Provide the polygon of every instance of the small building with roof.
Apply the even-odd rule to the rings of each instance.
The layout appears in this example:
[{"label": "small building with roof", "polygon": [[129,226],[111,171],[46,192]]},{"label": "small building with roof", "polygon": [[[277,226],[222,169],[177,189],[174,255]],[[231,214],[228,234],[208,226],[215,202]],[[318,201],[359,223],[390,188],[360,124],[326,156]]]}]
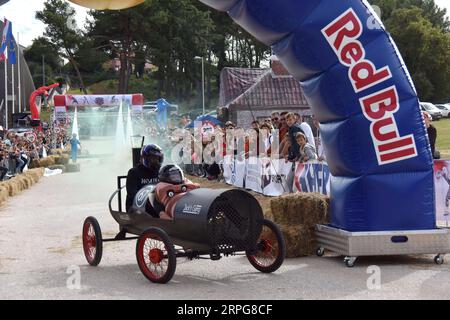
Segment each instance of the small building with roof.
[{"label": "small building with roof", "polygon": [[285,111],[294,112],[307,116],[311,116],[311,109],[304,95],[299,82],[292,76],[288,72],[278,59],[272,57],[270,68],[224,68],[221,73],[220,80],[220,93],[218,107],[219,119],[223,122],[230,120],[237,124],[237,126],[246,128],[250,126],[251,122],[255,120],[259,121],[270,116],[273,111],[281,112]]}]

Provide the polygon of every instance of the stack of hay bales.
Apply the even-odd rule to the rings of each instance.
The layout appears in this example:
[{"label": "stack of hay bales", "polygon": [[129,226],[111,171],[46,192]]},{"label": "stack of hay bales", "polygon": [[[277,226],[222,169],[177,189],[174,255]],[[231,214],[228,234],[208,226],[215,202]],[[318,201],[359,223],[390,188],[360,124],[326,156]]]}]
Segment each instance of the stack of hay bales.
[{"label": "stack of hay bales", "polygon": [[36,169],[32,169],[25,172],[21,174],[6,181],[0,182],[0,204],[6,201],[10,197],[15,196],[23,190],[30,188],[33,184],[37,183],[44,173],[44,168],[37,168]]},{"label": "stack of hay bales", "polygon": [[314,233],[315,224],[327,224],[329,220],[329,206],[330,202],[329,197],[318,193],[295,193],[271,199],[271,212],[273,217],[273,221],[279,226],[284,236],[286,244],[286,257],[290,258],[314,254],[316,247]]},{"label": "stack of hay bales", "polygon": [[56,165],[64,165],[68,164],[69,160],[69,156],[66,154],[63,154],[59,155],[52,155],[45,158],[35,159],[33,159],[33,160],[29,166],[30,169],[35,168],[49,168]]}]

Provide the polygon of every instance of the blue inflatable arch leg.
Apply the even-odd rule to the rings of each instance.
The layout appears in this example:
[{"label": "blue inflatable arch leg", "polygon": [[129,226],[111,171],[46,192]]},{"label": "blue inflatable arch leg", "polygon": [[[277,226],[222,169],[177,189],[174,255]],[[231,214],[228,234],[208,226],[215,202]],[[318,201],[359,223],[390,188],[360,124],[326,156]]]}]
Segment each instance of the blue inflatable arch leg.
[{"label": "blue inflatable arch leg", "polygon": [[321,125],[321,131],[332,177],[331,187],[332,226],[351,231],[418,230],[435,228],[435,212],[432,156],[418,102],[417,94],[408,72],[394,42],[367,2],[360,0],[199,0],[215,9],[227,12],[233,20],[262,42],[270,46],[292,75],[300,81],[306,97]]}]

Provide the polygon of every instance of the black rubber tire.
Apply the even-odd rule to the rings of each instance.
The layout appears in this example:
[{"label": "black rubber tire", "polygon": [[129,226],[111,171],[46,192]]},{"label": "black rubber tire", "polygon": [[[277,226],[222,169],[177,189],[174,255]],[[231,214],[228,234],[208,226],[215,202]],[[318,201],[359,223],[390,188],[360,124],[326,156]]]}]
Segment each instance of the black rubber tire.
[{"label": "black rubber tire", "polygon": [[[100,262],[102,258],[102,254],[103,244],[102,234],[100,226],[96,218],[90,216],[85,219],[83,225],[82,233],[83,249],[87,262],[92,266],[97,266]],[[90,243],[87,232],[88,232],[87,228],[91,228],[89,227],[92,226],[94,232],[95,242],[95,252],[93,256],[89,253],[89,246],[92,246],[92,237]]]},{"label": "black rubber tire", "polygon": [[[142,233],[139,238],[136,244],[136,257],[138,265],[141,271],[146,278],[150,281],[156,283],[166,283],[170,281],[174,274],[176,269],[176,252],[173,243],[170,239],[166,232],[159,228],[151,227]],[[167,260],[167,267],[165,272],[161,275],[156,275],[150,270],[145,261],[144,250],[144,246],[147,239],[153,239],[162,242],[165,251],[163,260]],[[155,265],[153,262],[149,262],[153,265]],[[162,252],[161,248],[157,248],[161,250]]]},{"label": "black rubber tire", "polygon": [[[264,231],[264,226],[268,228],[272,233],[276,241],[277,245],[276,257],[273,262],[268,265],[262,265],[260,262],[259,264],[257,255],[261,253],[259,250],[256,254],[252,254],[247,251],[246,255],[250,263],[258,270],[264,273],[271,273],[277,270],[281,266],[284,261],[286,253],[285,241],[281,232],[277,225],[270,220],[264,219],[262,223]],[[267,241],[267,239],[261,239],[262,233],[257,241],[258,241],[257,245],[261,245],[263,241]]]},{"label": "black rubber tire", "polygon": [[318,257],[322,257],[324,255],[325,251],[323,248],[317,248],[316,250],[316,254]]},{"label": "black rubber tire", "polygon": [[437,255],[434,258],[434,262],[438,265],[440,265],[444,263],[444,257],[439,257],[441,256]]}]

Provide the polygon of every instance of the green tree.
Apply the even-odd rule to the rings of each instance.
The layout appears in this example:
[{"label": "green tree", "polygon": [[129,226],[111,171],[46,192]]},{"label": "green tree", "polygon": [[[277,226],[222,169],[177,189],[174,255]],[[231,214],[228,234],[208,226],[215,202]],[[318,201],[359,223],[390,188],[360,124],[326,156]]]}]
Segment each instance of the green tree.
[{"label": "green tree", "polygon": [[67,2],[60,0],[47,0],[44,4],[44,10],[36,12],[36,18],[46,24],[46,27],[44,35],[53,45],[56,52],[60,53],[60,56],[68,60],[76,72],[78,79],[80,85],[86,94],[85,86],[79,69],[78,63],[75,58],[75,53],[78,49],[83,36],[82,32],[76,27],[75,16],[75,10]]},{"label": "green tree", "polygon": [[[36,85],[37,84],[46,85],[41,81],[43,80],[42,73],[43,66],[44,67],[45,75],[47,79],[54,79],[57,75],[62,66],[63,62],[62,60],[56,52],[54,47],[45,37],[39,37],[34,39],[32,44],[24,50],[24,56],[26,60],[34,81]],[[44,66],[42,64],[44,59]]]},{"label": "green tree", "polygon": [[382,13],[382,19],[387,29],[397,44],[414,81],[420,99],[438,102],[450,100],[450,57],[448,53],[450,49],[450,40],[449,21],[446,15],[446,10],[438,7],[433,0],[376,0],[371,3],[380,6]]},{"label": "green tree", "polygon": [[433,26],[441,29],[445,31],[449,31],[450,26],[450,22],[446,15],[447,13],[446,8],[441,8],[437,6],[434,0],[373,0],[369,2],[380,7],[382,11],[382,19],[386,21],[390,18],[393,12],[397,9],[408,9],[414,7],[420,8],[422,10],[422,14],[425,19],[432,23]]},{"label": "green tree", "polygon": [[119,58],[121,67],[119,74],[119,92],[127,92],[131,74],[141,77],[143,76],[145,63],[150,62],[158,68],[150,77],[158,82],[158,95],[178,99],[185,99],[189,97],[200,70],[194,59],[196,55],[206,56],[213,26],[208,13],[198,10],[191,0],[148,0],[142,5],[125,10],[117,11],[91,11],[93,20],[89,28],[89,36],[95,40],[96,45],[113,58]]}]

